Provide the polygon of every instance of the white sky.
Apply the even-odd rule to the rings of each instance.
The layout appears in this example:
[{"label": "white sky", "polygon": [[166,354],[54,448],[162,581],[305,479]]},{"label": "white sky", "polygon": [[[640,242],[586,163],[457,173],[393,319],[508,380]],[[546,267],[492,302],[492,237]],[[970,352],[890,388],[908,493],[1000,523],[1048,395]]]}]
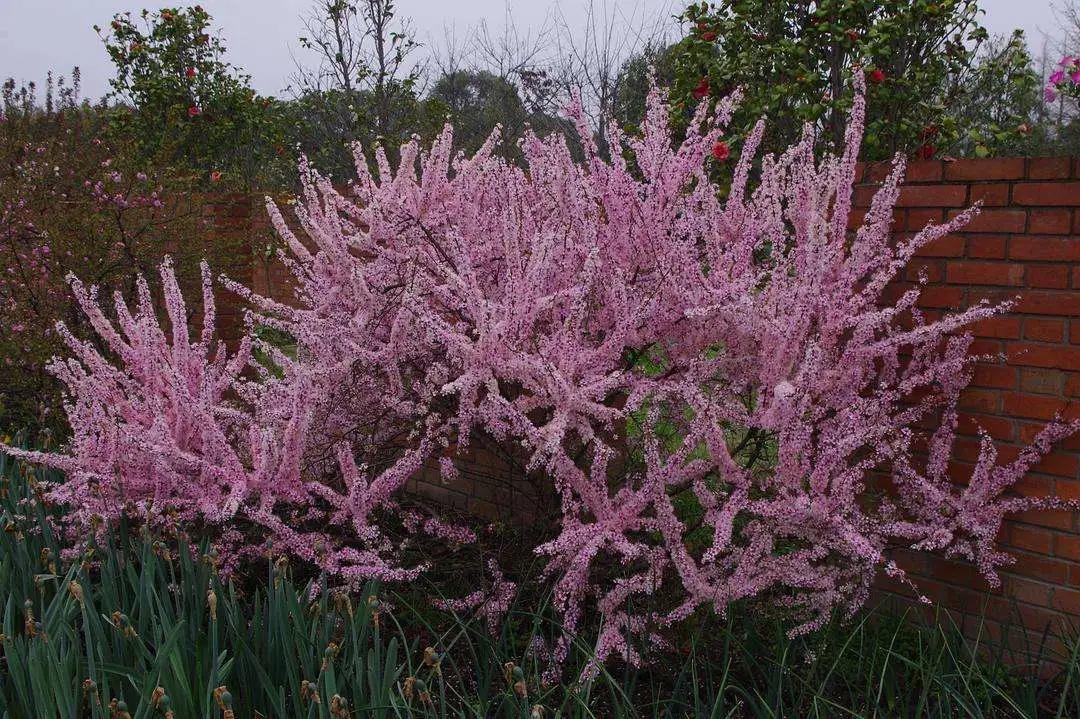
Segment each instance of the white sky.
[{"label": "white sky", "polygon": [[[96,98],[105,92],[112,69],[92,24],[106,26],[114,12],[157,6],[158,2],[194,4],[196,0],[0,0],[0,77],[42,81],[49,68],[65,76],[75,63],[82,68],[84,97]],[[296,38],[301,34],[300,15],[311,6],[311,0],[200,0],[220,28],[228,48],[228,59],[252,75],[255,88],[265,94],[279,94],[294,69],[293,55],[300,52]],[[441,45],[446,27],[455,27],[460,36],[485,17],[493,27],[502,27],[505,0],[397,0],[398,14],[412,18],[420,40],[429,45]],[[1025,29],[1036,56],[1042,47],[1044,33],[1057,35],[1051,0],[980,0],[986,13],[982,22],[993,33],[1009,33],[1015,26]],[[539,27],[558,5],[571,23],[582,19],[586,0],[516,0],[511,4],[519,27]],[[600,4],[605,3],[623,13],[670,14],[684,3],[673,0],[595,0]]]}]

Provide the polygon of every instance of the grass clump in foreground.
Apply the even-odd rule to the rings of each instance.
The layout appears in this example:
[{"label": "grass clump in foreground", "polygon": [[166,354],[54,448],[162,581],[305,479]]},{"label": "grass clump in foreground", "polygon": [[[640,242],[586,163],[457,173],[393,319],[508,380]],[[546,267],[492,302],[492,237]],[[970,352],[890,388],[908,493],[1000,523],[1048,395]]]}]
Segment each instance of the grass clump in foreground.
[{"label": "grass clump in foreground", "polygon": [[[541,601],[515,604],[499,633],[492,635],[481,621],[431,609],[421,591],[369,586],[358,596],[329,592],[319,578],[299,584],[283,562],[268,561],[265,579],[238,584],[221,582],[208,553],[176,541],[119,532],[89,560],[66,565],[34,487],[44,474],[0,456],[3,497],[0,506],[0,598],[3,602],[0,666],[0,719],[82,718],[117,719],[251,717],[340,719],[346,717],[657,717],[1080,717],[1080,641],[1031,635],[1029,651],[1017,654],[980,636],[969,638],[949,619],[927,623],[878,609],[805,638],[788,639],[782,621],[746,613],[702,622],[682,647],[642,670],[610,663],[595,680],[583,684],[573,680],[591,658],[589,638],[578,637],[564,672],[565,682],[545,687],[540,680],[546,665],[528,649],[559,630]],[[1062,666],[1052,678],[1038,667],[1052,661]]]}]

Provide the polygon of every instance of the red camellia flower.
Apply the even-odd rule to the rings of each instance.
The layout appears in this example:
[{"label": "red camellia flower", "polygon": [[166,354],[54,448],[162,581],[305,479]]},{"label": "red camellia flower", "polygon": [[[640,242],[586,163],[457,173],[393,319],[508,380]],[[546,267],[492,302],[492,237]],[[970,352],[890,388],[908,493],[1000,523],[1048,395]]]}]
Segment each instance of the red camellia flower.
[{"label": "red camellia flower", "polygon": [[710,88],[708,78],[704,77],[699,81],[698,85],[693,88],[692,95],[695,99],[701,99],[709,95]]},{"label": "red camellia flower", "polygon": [[210,178],[212,182],[216,182],[220,181],[222,174],[220,171],[215,171],[210,172]]},{"label": "red camellia flower", "polygon": [[202,113],[199,107],[193,105],[189,107],[187,111],[189,118],[192,118]]},{"label": "red camellia flower", "polygon": [[936,148],[933,144],[925,143],[918,149],[918,156],[920,159],[927,160],[932,159],[936,153]]},{"label": "red camellia flower", "polygon": [[859,37],[859,33],[853,29],[849,29],[844,33],[848,39],[853,42],[857,41]]},{"label": "red camellia flower", "polygon": [[702,40],[709,42],[716,40],[717,36],[717,32],[709,30],[702,33],[701,36]]},{"label": "red camellia flower", "polygon": [[885,79],[885,73],[880,69],[876,68],[870,72],[868,76],[869,80],[873,83],[878,84],[882,83]]},{"label": "red camellia flower", "polygon": [[719,161],[723,161],[729,158],[730,154],[730,149],[727,143],[723,141],[717,141],[712,148],[711,153],[713,158]]},{"label": "red camellia flower", "polygon": [[191,67],[187,67],[185,71],[185,75],[189,78],[193,78],[196,74],[196,72],[195,68]]}]

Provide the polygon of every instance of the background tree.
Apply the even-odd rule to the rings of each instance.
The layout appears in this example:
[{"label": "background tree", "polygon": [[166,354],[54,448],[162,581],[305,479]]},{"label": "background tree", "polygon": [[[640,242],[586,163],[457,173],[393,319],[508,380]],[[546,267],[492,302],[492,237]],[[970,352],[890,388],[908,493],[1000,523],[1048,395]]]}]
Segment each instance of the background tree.
[{"label": "background tree", "polygon": [[311,68],[298,61],[294,82],[295,102],[290,110],[296,121],[296,144],[321,167],[340,176],[350,174],[352,165],[351,142],[359,141],[368,146],[377,140],[393,153],[409,134],[422,128],[424,118],[420,114],[418,87],[422,72],[414,62],[419,44],[408,20],[398,17],[392,0],[319,0],[303,20],[305,33],[300,39],[301,46],[315,56],[316,64]]},{"label": "background tree", "polygon": [[[785,146],[797,135],[805,121],[823,127],[823,142],[834,147],[841,145],[851,98],[851,72],[864,72],[870,87],[868,98],[868,131],[863,153],[867,159],[884,159],[897,152],[949,152],[965,143],[976,144],[955,108],[972,95],[972,74],[988,34],[978,21],[978,0],[829,0],[776,3],[765,0],[723,0],[717,3],[693,3],[681,17],[691,30],[680,45],[675,93],[688,105],[704,97],[722,95],[739,86],[746,91],[733,128],[745,128],[763,114],[771,118],[766,141],[770,148]],[[997,70],[1011,82],[1027,83],[1022,56],[1008,52],[998,58]],[[1013,132],[1024,119],[999,121],[1002,132]],[[1016,63],[1005,68],[999,63],[1007,60]]]},{"label": "background tree", "polygon": [[[958,92],[950,113],[956,127],[965,129],[950,149],[953,154],[976,157],[1043,154],[1049,150],[1048,124],[1043,121],[1043,106],[1040,77],[1036,70],[1023,32],[1018,30],[1008,37],[992,37],[981,47],[963,90]],[[934,156],[937,152],[935,137],[927,137],[919,154]]]}]

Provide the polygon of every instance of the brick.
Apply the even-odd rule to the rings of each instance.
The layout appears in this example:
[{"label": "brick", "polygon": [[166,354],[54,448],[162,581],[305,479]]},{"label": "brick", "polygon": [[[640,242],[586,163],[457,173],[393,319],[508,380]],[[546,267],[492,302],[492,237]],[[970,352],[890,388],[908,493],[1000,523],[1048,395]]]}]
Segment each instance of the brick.
[{"label": "brick", "polygon": [[999,180],[1022,179],[1025,175],[1024,158],[993,158],[991,159],[971,159],[957,160],[946,163],[944,170],[945,180]]},{"label": "brick", "polygon": [[1010,574],[1023,576],[1038,580],[1055,584],[1063,584],[1067,581],[1069,565],[1062,561],[1027,553],[1016,556],[1016,562],[1009,569]]},{"label": "brick", "polygon": [[930,223],[940,224],[944,218],[944,210],[940,208],[913,208],[906,211],[906,216],[904,226],[905,229],[911,231],[920,231]]},{"label": "brick", "polygon": [[1065,321],[1061,319],[1049,319],[1029,317],[1023,320],[1023,335],[1025,339],[1046,342],[1062,342],[1064,335]]},{"label": "brick", "polygon": [[1022,496],[1032,498],[1042,498],[1054,495],[1054,480],[1050,478],[1031,473],[1029,473],[1013,484],[1011,490],[1016,493]]},{"label": "brick", "polygon": [[920,307],[937,308],[958,308],[963,305],[964,291],[961,287],[929,286],[923,290],[918,303]]},{"label": "brick", "polygon": [[1054,590],[1051,605],[1054,608],[1071,615],[1080,615],[1080,591],[1059,587]]},{"label": "brick", "polygon": [[1037,265],[1028,267],[1026,284],[1031,287],[1040,288],[1065,289],[1069,283],[1069,268],[1063,265]]},{"label": "brick", "polygon": [[920,182],[938,182],[942,180],[943,176],[943,163],[938,160],[927,160],[923,161],[914,161],[908,164],[905,174],[905,181],[909,183]]},{"label": "brick", "polygon": [[1060,316],[1078,316],[1078,303],[1074,293],[1046,290],[1030,290],[1022,293],[1015,308],[1016,312],[1028,314],[1040,314]]},{"label": "brick", "polygon": [[1066,382],[1064,394],[1069,397],[1076,397],[1080,396],[1080,375],[1072,375]]},{"label": "brick", "polygon": [[978,338],[973,341],[970,346],[970,353],[974,355],[987,356],[1003,356],[1003,343],[997,339],[989,338]]},{"label": "brick", "polygon": [[971,186],[969,204],[973,205],[980,202],[984,207],[1001,206],[1009,205],[1009,198],[1010,186],[1006,183],[991,183],[989,184],[977,184]]},{"label": "brick", "polygon": [[1037,528],[1010,522],[1007,531],[1007,543],[1013,546],[1030,551],[1046,554],[1050,554],[1054,543],[1054,535],[1042,528]]},{"label": "brick", "polygon": [[1013,188],[1013,204],[1024,206],[1080,206],[1080,182],[1072,181],[1068,182],[1028,182],[1016,184]]},{"label": "brick", "polygon": [[1008,235],[974,234],[968,237],[967,250],[967,257],[975,259],[1005,259]]},{"label": "brick", "polygon": [[1049,606],[1052,587],[1048,585],[1010,575],[1003,577],[1003,593],[1011,599],[1041,606]]},{"label": "brick", "polygon": [[984,319],[971,326],[971,330],[977,337],[984,337],[1006,339],[1019,339],[1021,320],[1016,316],[997,316]]},{"label": "brick", "polygon": [[[1049,474],[1070,479],[1076,479],[1080,470],[1080,456],[1073,453],[1067,453],[1058,446],[1058,450],[1047,455],[1034,466],[1031,471],[1036,473]],[[1057,485],[1059,489],[1062,485],[1059,481]]]},{"label": "brick", "polygon": [[966,262],[949,262],[946,267],[946,281],[951,284],[1019,286],[1023,284],[1024,274],[1024,266],[1016,263]]},{"label": "brick", "polygon": [[1020,388],[1023,392],[1039,394],[1061,395],[1064,385],[1064,373],[1059,370],[1039,368],[1031,368],[1025,367],[1020,369]]},{"label": "brick", "polygon": [[1006,360],[1009,365],[1054,368],[1075,371],[1080,370],[1080,347],[1075,347],[1059,345],[1049,345],[1020,342],[1008,343],[1006,350]]},{"label": "brick", "polygon": [[[988,208],[982,210],[963,227],[962,231],[968,233],[984,232],[999,233],[1024,233],[1026,225],[1027,215],[1026,210],[997,208]],[[949,218],[952,219],[958,215],[959,211],[949,211]]]},{"label": "brick", "polygon": [[1049,536],[1053,536],[1053,549],[1054,555],[1076,561],[1080,561],[1080,535],[1073,535],[1058,534]]},{"label": "brick", "polygon": [[1071,225],[1071,212],[1066,209],[1035,209],[1030,211],[1028,231],[1034,234],[1069,234]]},{"label": "brick", "polygon": [[960,257],[964,254],[965,240],[963,236],[956,234],[951,234],[940,238],[924,246],[917,251],[915,256],[920,257]]},{"label": "brick", "polygon": [[900,196],[897,203],[897,207],[961,207],[967,204],[967,187],[963,185],[935,185],[931,186],[906,186],[901,189]]},{"label": "brick", "polygon": [[962,409],[978,412],[993,413],[998,413],[1000,406],[1000,394],[997,390],[967,388],[962,394],[958,402],[958,407]]},{"label": "brick", "polygon": [[1060,414],[1068,417],[1068,403],[1065,398],[1016,393],[1006,393],[1003,398],[1003,409],[1005,414],[1015,417],[1036,419],[1049,420]]},{"label": "brick", "polygon": [[1080,261],[1080,237],[1075,236],[1063,237],[1057,236],[1030,235],[1021,237],[1012,237],[1009,246],[1009,257],[1013,259],[1051,261],[1074,262]]},{"label": "brick", "polygon": [[1043,180],[1048,179],[1067,179],[1070,175],[1071,157],[1038,157],[1029,159],[1027,175],[1029,179]]},{"label": "brick", "polygon": [[978,387],[1010,389],[1017,387],[1017,372],[1016,368],[999,365],[990,365],[982,363],[976,366],[974,371],[972,385]]}]

